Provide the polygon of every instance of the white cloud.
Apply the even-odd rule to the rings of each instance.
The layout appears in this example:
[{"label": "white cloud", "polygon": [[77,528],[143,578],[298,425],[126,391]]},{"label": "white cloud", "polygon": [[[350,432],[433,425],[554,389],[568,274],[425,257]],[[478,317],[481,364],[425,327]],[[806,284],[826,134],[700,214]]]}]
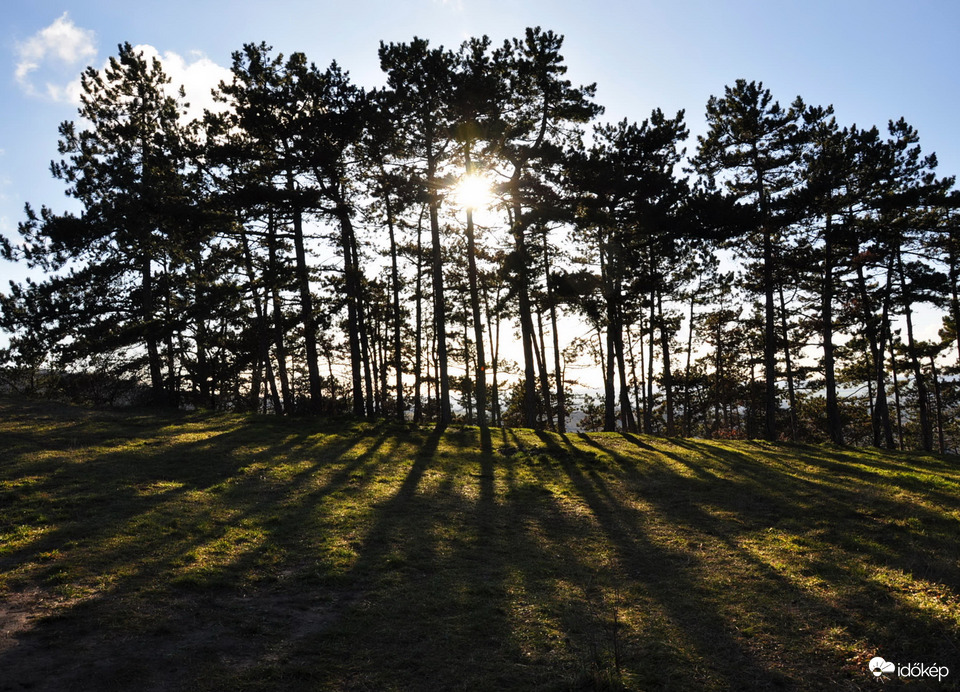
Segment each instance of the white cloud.
[{"label": "white cloud", "polygon": [[[29,96],[46,98],[54,102],[78,105],[82,91],[80,72],[97,54],[94,32],[76,26],[66,12],[51,24],[16,46],[16,58],[15,79]],[[231,70],[217,64],[201,53],[193,52],[186,58],[172,51],[160,52],[155,46],[135,45],[134,50],[142,53],[146,60],[159,59],[164,71],[170,79],[173,95],[183,86],[189,103],[188,118],[201,116],[205,108],[213,111],[223,107],[213,101],[210,91],[222,81],[231,81]]]},{"label": "white cloud", "polygon": [[[54,101],[71,101],[79,95],[79,79],[64,85],[50,81],[55,77],[62,77],[64,69],[76,72],[79,65],[95,56],[97,52],[94,31],[75,26],[66,12],[51,24],[16,46],[17,61],[15,71],[16,82],[31,96],[45,95]],[[38,70],[46,76],[44,91],[40,91],[33,82]]]},{"label": "white cloud", "polygon": [[189,60],[172,51],[166,51],[161,54],[158,49],[150,45],[138,45],[133,47],[135,52],[142,52],[145,59],[150,62],[153,58],[159,58],[164,71],[171,81],[170,86],[174,94],[183,86],[189,106],[187,113],[188,119],[201,117],[204,109],[215,111],[222,109],[223,105],[214,102],[211,92],[221,81],[230,82],[232,74],[230,70],[214,62],[200,52],[192,52]]}]

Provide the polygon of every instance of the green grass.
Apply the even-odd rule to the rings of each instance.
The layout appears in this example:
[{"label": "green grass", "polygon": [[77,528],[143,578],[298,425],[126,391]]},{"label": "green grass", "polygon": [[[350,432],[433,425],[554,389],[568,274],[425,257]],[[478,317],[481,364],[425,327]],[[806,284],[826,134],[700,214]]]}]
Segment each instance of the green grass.
[{"label": "green grass", "polygon": [[559,435],[529,431],[450,428],[445,433],[385,424],[200,414],[114,413],[5,401],[0,413],[0,690],[39,689],[267,690],[578,689],[875,689],[882,685],[865,668],[870,658],[944,665],[952,672],[943,682],[889,679],[885,688],[958,689],[960,674],[960,465],[957,458],[816,446],[662,439],[622,434]]}]

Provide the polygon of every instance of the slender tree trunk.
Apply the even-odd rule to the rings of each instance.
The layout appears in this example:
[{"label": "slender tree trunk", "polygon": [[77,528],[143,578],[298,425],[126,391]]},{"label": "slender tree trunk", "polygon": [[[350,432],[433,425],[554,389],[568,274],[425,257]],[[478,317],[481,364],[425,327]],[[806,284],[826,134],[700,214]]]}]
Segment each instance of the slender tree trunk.
[{"label": "slender tree trunk", "polygon": [[[654,390],[653,392],[655,351],[656,308],[655,291],[651,288],[648,321],[648,341],[646,382],[647,388],[647,405],[644,411],[644,433],[653,435],[653,414]],[[651,266],[651,285],[653,285],[652,268]]]},{"label": "slender tree trunk", "polygon": [[435,335],[437,340],[438,378],[438,424],[443,427],[452,421],[452,415],[448,363],[448,352],[446,338],[446,304],[444,290],[442,251],[439,218],[439,200],[436,189],[436,162],[434,156],[432,134],[427,141],[427,162],[428,200],[432,250],[431,257]]},{"label": "slender tree trunk", "polygon": [[564,387],[564,378],[561,360],[561,354],[559,344],[559,336],[557,324],[557,315],[556,306],[551,297],[550,309],[550,313],[553,345],[555,376],[557,391],[557,431],[560,433],[566,433],[566,395]]},{"label": "slender tree trunk", "polygon": [[517,261],[516,284],[521,332],[521,338],[524,361],[523,416],[524,426],[532,428],[539,427],[537,415],[535,359],[533,351],[534,330],[532,320],[532,308],[529,293],[528,256],[525,239],[525,227],[523,221],[519,176],[522,168],[518,165],[511,181],[512,215],[512,231]]},{"label": "slender tree trunk", "polygon": [[464,401],[466,409],[466,425],[473,425],[473,411],[474,393],[470,385],[471,379],[470,375],[471,371],[471,359],[469,345],[469,315],[464,310],[462,323],[463,331],[464,357],[464,370],[463,387]]},{"label": "slender tree trunk", "polygon": [[791,439],[796,441],[798,434],[797,405],[794,382],[794,375],[790,350],[790,340],[784,292],[782,282],[778,282],[777,288],[780,306],[781,326],[783,333],[785,362],[785,377],[787,381],[790,425],[791,429]]},{"label": "slender tree trunk", "polygon": [[633,412],[629,394],[629,390],[626,375],[626,360],[623,340],[624,324],[622,313],[618,305],[617,314],[617,328],[614,334],[615,338],[614,344],[616,356],[620,391],[621,423],[622,430],[636,432],[636,423],[633,417]]},{"label": "slender tree trunk", "polygon": [[[300,320],[303,326],[305,353],[308,375],[308,385],[312,407],[318,407],[322,401],[322,388],[319,371],[319,358],[317,344],[316,324],[313,312],[313,302],[310,288],[309,271],[307,264],[302,221],[302,210],[295,205],[292,212],[294,242],[296,262],[296,274],[300,300]],[[294,184],[292,174],[287,175],[287,192],[294,194]]]},{"label": "slender tree trunk", "polygon": [[905,319],[906,319],[908,352],[914,375],[918,401],[918,414],[921,431],[921,443],[924,450],[928,452],[933,451],[933,434],[928,407],[928,392],[925,378],[920,361],[914,335],[910,292],[907,285],[901,254],[898,249],[896,254]]},{"label": "slender tree trunk", "polygon": [[[167,406],[179,407],[180,381],[180,376],[177,371],[175,351],[172,332],[168,327],[164,340],[168,378]],[[164,290],[164,321],[167,326],[173,324],[173,316],[170,301],[170,289],[167,285]],[[166,270],[164,276],[169,277],[169,273]]]},{"label": "slender tree trunk", "polygon": [[153,403],[158,404],[164,401],[164,386],[161,359],[153,311],[154,294],[153,277],[150,257],[145,255],[141,259],[140,265],[141,285],[141,318],[143,322],[146,346],[148,355],[148,361]]},{"label": "slender tree trunk", "polygon": [[764,434],[767,440],[776,440],[778,435],[777,426],[777,412],[778,402],[776,382],[776,345],[773,268],[773,246],[771,230],[764,226],[763,233],[763,279],[765,315],[764,353],[765,401]]},{"label": "slender tree trunk", "polygon": [[[194,375],[195,389],[202,406],[212,408],[211,383],[210,365],[208,360],[209,338],[206,314],[198,314],[194,320],[194,341],[196,349],[196,371]],[[193,282],[194,288],[194,301],[197,306],[206,304],[205,287],[209,284],[203,275],[202,261],[199,253],[192,253],[191,264],[195,278]],[[259,390],[261,370],[257,361],[260,352],[254,360],[253,378],[250,389],[256,389],[256,396],[259,396]],[[180,351],[185,352],[181,334],[179,341]],[[254,293],[254,302],[256,297]]]},{"label": "slender tree trunk", "polygon": [[[714,433],[719,430],[722,424],[725,399],[723,388],[723,349],[725,344],[723,342],[723,325],[722,321],[723,307],[722,302],[717,313],[715,341],[714,376],[715,403],[714,406],[714,422],[713,431]],[[751,393],[752,389],[752,366],[751,368]]]},{"label": "slender tree trunk", "polygon": [[665,395],[666,421],[666,435],[672,437],[676,434],[675,429],[673,391],[673,382],[670,358],[671,354],[670,346],[671,336],[663,311],[662,291],[657,291],[658,316],[660,329],[663,364],[663,383]]},{"label": "slender tree trunk", "polygon": [[405,406],[403,389],[402,342],[402,324],[400,302],[400,285],[398,265],[398,257],[393,212],[389,193],[385,192],[384,197],[390,246],[393,334],[393,365],[396,377],[395,414],[399,421],[404,421]]},{"label": "slender tree trunk", "polygon": [[778,436],[777,419],[778,400],[776,381],[776,341],[774,291],[774,257],[773,238],[768,207],[767,192],[757,149],[754,145],[754,169],[757,173],[758,210],[760,217],[760,228],[763,238],[762,283],[764,295],[764,350],[763,354],[765,386],[764,403],[764,435],[767,440],[776,440]]},{"label": "slender tree trunk", "polygon": [[[641,405],[642,395],[642,377],[638,378],[637,367],[638,359],[635,353],[633,333],[633,325],[629,325],[625,330],[628,353],[630,361],[631,379],[633,384],[635,409],[634,420],[635,427],[642,418],[642,414],[643,410]],[[642,370],[642,351],[640,355],[641,368]]]},{"label": "slender tree trunk", "polygon": [[645,359],[645,348],[644,335],[645,325],[641,314],[637,327],[637,358],[638,375],[635,375],[638,379],[635,385],[638,412],[637,417],[638,427],[642,421],[645,425],[647,415],[651,405],[647,398],[646,390]]},{"label": "slender tree trunk", "polygon": [[[495,315],[491,312],[488,292],[484,286],[483,296],[485,311],[487,319],[487,328],[491,349],[492,379],[492,407],[493,425],[502,426],[502,419],[500,405],[498,380],[499,360],[499,342],[501,321],[499,316],[499,312]],[[499,304],[500,294],[500,284],[494,301]]]},{"label": "slender tree trunk", "polygon": [[534,336],[539,335],[539,342],[535,339],[534,343],[535,353],[540,379],[541,395],[543,402],[545,417],[548,429],[555,429],[553,420],[551,396],[551,390],[546,365],[545,340],[543,326],[542,310],[537,309],[537,323],[538,329]]},{"label": "slender tree trunk", "polygon": [[340,228],[340,247],[344,265],[344,278],[348,318],[347,332],[350,355],[352,394],[352,406],[354,415],[361,416],[365,415],[363,381],[363,364],[364,358],[360,335],[365,331],[361,322],[359,301],[360,287],[358,268],[355,264],[355,255],[353,251],[352,224],[347,210],[338,208],[337,215]]},{"label": "slender tree trunk", "polygon": [[613,240],[606,239],[601,241],[599,258],[601,274],[607,317],[606,342],[606,355],[604,371],[604,432],[613,432],[616,428],[615,395],[615,332],[617,328],[617,322],[615,308],[615,302],[618,298],[613,285],[614,260],[611,250]]},{"label": "slender tree trunk", "polygon": [[892,337],[889,341],[889,348],[894,399],[894,403],[896,411],[897,435],[898,447],[901,451],[905,449],[901,399],[900,394],[899,377],[894,339]]},{"label": "slender tree trunk", "polygon": [[418,222],[417,235],[416,258],[417,257],[415,291],[416,295],[415,306],[415,315],[414,392],[414,407],[413,422],[418,423],[422,422],[423,416],[422,387],[423,351],[423,330],[422,305],[423,293],[422,289],[423,275],[422,228],[423,215],[422,211]]},{"label": "slender tree trunk", "polygon": [[[468,258],[468,274],[470,297],[476,352],[476,384],[477,422],[482,429],[487,426],[486,381],[486,362],[484,350],[484,332],[481,314],[476,255],[475,233],[473,215],[473,209],[468,207],[466,211],[467,252]],[[473,173],[471,155],[471,144],[468,140],[464,147],[466,175],[470,177]]]},{"label": "slender tree trunk", "polygon": [[553,294],[550,278],[551,266],[550,261],[549,246],[546,229],[544,229],[543,238],[543,247],[547,292],[547,301],[549,306],[553,345],[555,376],[557,391],[557,431],[562,434],[566,432],[566,410],[565,395],[561,362],[556,304]]},{"label": "slender tree trunk", "polygon": [[700,294],[703,285],[702,272],[698,278],[698,287],[696,291],[691,293],[688,324],[689,326],[688,330],[684,379],[684,436],[691,437],[692,419],[691,400],[690,393],[692,358],[692,347],[695,323],[694,321],[695,317],[694,312],[695,308],[696,296]]},{"label": "slender tree trunk", "polygon": [[272,211],[268,218],[268,254],[271,295],[273,307],[274,329],[274,342],[277,356],[278,372],[281,386],[282,408],[277,412],[284,413],[290,413],[293,409],[294,404],[287,367],[288,361],[288,356],[285,343],[285,329],[282,305],[277,279],[280,269],[277,253],[277,244],[275,220]]},{"label": "slender tree trunk", "polygon": [[267,294],[262,305],[257,293],[254,268],[248,239],[245,231],[241,225],[240,235],[241,245],[251,298],[254,304],[257,323],[257,339],[260,357],[264,365],[267,380],[275,413],[281,414],[283,410],[271,363],[269,348],[269,327],[266,312]]},{"label": "slender tree trunk", "polygon": [[[877,387],[875,395],[871,394],[871,401],[875,402],[871,407],[871,416],[874,446],[883,448],[885,440],[889,449],[894,448],[892,429],[886,397],[884,371],[884,357],[880,342],[883,323],[886,319],[887,302],[884,298],[884,316],[879,327],[874,311],[873,302],[870,297],[862,263],[858,263],[856,269],[858,290],[862,303],[864,326],[864,334],[868,343],[874,381]],[[890,278],[888,270],[887,283],[887,294],[889,294]]]},{"label": "slender tree trunk", "polygon": [[936,352],[930,352],[930,359],[931,371],[934,389],[936,409],[936,418],[938,434],[938,450],[940,454],[945,454],[946,450],[943,413],[943,404],[940,383],[936,365]]},{"label": "slender tree trunk", "polygon": [[604,372],[605,384],[604,411],[604,432],[611,432],[616,430],[615,376],[615,349],[612,328],[608,325],[605,343],[606,343],[606,351]]},{"label": "slender tree trunk", "polygon": [[364,355],[369,365],[369,369],[372,374],[372,390],[368,389],[366,400],[367,416],[377,416],[381,414],[382,408],[382,390],[380,386],[380,373],[386,369],[382,366],[381,353],[378,336],[379,322],[375,313],[367,322],[367,326],[371,331],[368,337],[368,352]]},{"label": "slender tree trunk", "polygon": [[840,413],[836,379],[835,350],[833,339],[834,326],[833,322],[834,264],[832,215],[827,214],[824,235],[824,267],[821,297],[822,333],[823,343],[827,428],[831,441],[839,445],[844,444],[842,422]]},{"label": "slender tree trunk", "polygon": [[374,400],[373,375],[369,340],[370,336],[366,316],[366,301],[363,285],[363,275],[360,263],[358,244],[349,212],[343,204],[337,207],[341,212],[342,218],[348,229],[349,250],[352,256],[353,288],[356,307],[356,327],[360,337],[360,346],[362,357],[364,383],[366,391],[364,410],[368,416],[374,416]]},{"label": "slender tree trunk", "polygon": [[886,341],[892,338],[891,334],[890,313],[892,293],[893,269],[892,260],[887,268],[887,281],[882,303],[881,317],[878,346],[879,361],[875,364],[877,369],[877,403],[875,410],[883,427],[884,441],[888,449],[894,449],[894,441],[885,386],[884,355]]}]

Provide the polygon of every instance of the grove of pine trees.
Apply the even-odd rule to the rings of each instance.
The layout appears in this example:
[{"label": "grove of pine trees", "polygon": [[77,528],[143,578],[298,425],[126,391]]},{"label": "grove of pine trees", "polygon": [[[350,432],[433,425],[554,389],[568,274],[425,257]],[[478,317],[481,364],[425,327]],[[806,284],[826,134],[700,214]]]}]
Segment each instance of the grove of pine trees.
[{"label": "grove of pine trees", "polygon": [[[100,404],[135,403],[327,416],[346,414],[427,422],[525,426],[562,432],[576,428],[685,436],[790,439],[946,451],[960,448],[960,235],[954,178],[937,176],[935,156],[922,154],[916,130],[903,120],[867,129],[836,123],[832,107],[808,106],[799,97],[784,108],[761,83],[740,80],[706,102],[706,134],[691,145],[685,113],[653,112],[639,122],[603,123],[594,85],[576,86],[566,79],[561,36],[537,28],[497,46],[484,36],[450,51],[421,39],[379,46],[385,87],[364,89],[336,64],[320,69],[301,52],[284,56],[265,44],[247,44],[233,55],[232,78],[214,91],[221,108],[188,122],[184,97],[161,69],[125,43],[104,70],[86,69],[79,118],[59,128],[59,158],[50,165],[80,212],[27,209],[17,238],[1,238],[3,257],[25,263],[40,278],[12,284],[0,298],[0,326],[10,338],[0,357],[6,391],[73,396]],[[469,185],[490,189],[484,209],[461,194]],[[921,340],[921,327],[937,320],[939,338]]]}]

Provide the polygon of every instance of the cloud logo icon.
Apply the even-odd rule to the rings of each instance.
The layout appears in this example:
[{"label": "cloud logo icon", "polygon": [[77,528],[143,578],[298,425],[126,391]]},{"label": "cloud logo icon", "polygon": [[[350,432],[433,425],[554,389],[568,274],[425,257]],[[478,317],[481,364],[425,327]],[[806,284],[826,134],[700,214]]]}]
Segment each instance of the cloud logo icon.
[{"label": "cloud logo icon", "polygon": [[871,659],[868,665],[868,669],[873,673],[873,675],[878,677],[885,673],[893,673],[895,670],[895,664],[891,662],[887,662],[883,658],[878,656]]}]

